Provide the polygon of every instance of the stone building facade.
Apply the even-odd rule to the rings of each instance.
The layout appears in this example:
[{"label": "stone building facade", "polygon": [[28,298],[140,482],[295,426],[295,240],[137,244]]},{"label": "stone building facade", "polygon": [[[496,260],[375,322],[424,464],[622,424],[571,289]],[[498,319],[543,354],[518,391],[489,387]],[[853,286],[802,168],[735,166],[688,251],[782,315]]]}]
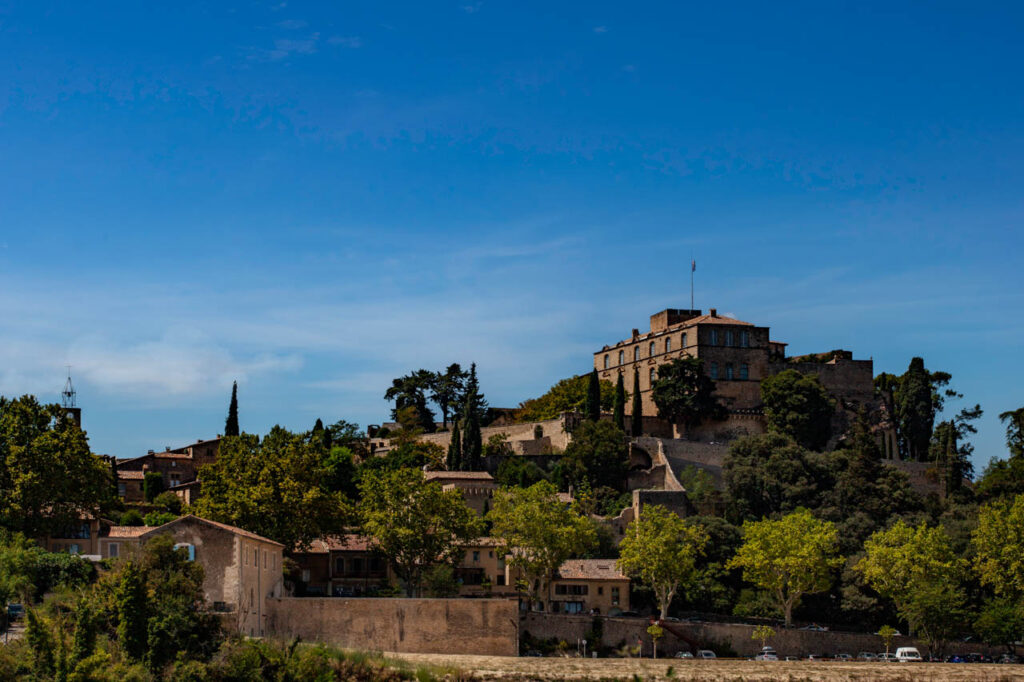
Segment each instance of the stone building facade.
[{"label": "stone building facade", "polygon": [[197,480],[199,470],[202,466],[215,462],[218,456],[221,436],[213,439],[203,440],[175,449],[167,449],[161,452],[150,451],[145,455],[130,459],[117,461],[116,466],[118,494],[125,502],[144,502],[143,481],[147,472],[154,472],[162,475],[165,489],[175,492],[188,504],[198,497],[199,491]]}]

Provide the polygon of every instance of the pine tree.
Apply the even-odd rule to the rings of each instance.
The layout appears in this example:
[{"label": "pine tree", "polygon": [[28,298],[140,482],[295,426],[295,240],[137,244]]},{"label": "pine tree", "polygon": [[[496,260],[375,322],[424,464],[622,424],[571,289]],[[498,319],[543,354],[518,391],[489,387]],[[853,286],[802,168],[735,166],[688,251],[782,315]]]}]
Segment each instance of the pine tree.
[{"label": "pine tree", "polygon": [[447,466],[449,471],[457,471],[462,469],[462,448],[460,426],[460,421],[456,419],[453,425],[451,440],[447,455]]},{"label": "pine tree", "polygon": [[585,418],[594,422],[599,421],[601,412],[601,402],[600,385],[597,370],[595,369],[590,373],[588,388],[585,403]]},{"label": "pine tree", "polygon": [[43,620],[36,614],[35,609],[28,609],[26,616],[27,623],[25,637],[32,654],[32,663],[33,671],[37,679],[46,679],[54,673],[54,643],[52,634]]},{"label": "pine tree", "polygon": [[619,429],[624,431],[624,410],[625,396],[623,376],[621,372],[618,375],[614,398],[613,409],[613,420],[615,424]]},{"label": "pine tree", "polygon": [[83,600],[77,604],[75,615],[75,628],[73,638],[71,656],[71,667],[92,654],[95,648],[96,632],[96,624],[90,606]]},{"label": "pine tree", "polygon": [[462,443],[462,470],[473,471],[480,470],[482,463],[482,440],[479,408],[480,402],[478,381],[476,375],[475,362],[471,367],[464,404],[463,419],[464,436]]},{"label": "pine tree", "polygon": [[643,417],[642,410],[642,404],[639,381],[639,371],[634,369],[634,376],[632,398],[632,410],[630,435],[635,438],[641,436],[643,426],[642,421]]},{"label": "pine tree", "polygon": [[225,425],[224,436],[238,436],[240,432],[239,428],[238,413],[237,390],[237,380],[233,384],[228,416]]},{"label": "pine tree", "polygon": [[146,591],[141,568],[133,561],[128,561],[123,570],[120,583],[116,589],[117,635],[122,648],[131,660],[141,661],[146,654],[147,646],[147,630],[148,624]]}]

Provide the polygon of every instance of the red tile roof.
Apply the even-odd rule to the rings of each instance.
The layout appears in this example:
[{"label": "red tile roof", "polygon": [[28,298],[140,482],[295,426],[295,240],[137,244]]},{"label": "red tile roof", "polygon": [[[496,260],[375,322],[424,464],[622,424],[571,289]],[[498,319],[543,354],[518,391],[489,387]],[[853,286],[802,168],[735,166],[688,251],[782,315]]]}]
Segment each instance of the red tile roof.
[{"label": "red tile roof", "polygon": [[119,479],[128,480],[140,480],[144,479],[144,472],[140,470],[136,470],[134,471],[130,470],[126,471],[118,470],[117,475]]},{"label": "red tile roof", "polygon": [[163,525],[151,529],[144,535],[155,534],[163,530],[167,530],[170,526],[191,520],[221,529],[243,537],[283,547],[282,544],[267,538],[258,535],[240,528],[206,519],[190,514],[180,517]]},{"label": "red tile roof", "polygon": [[617,567],[615,559],[575,559],[563,563],[558,570],[557,578],[568,580],[629,580]]},{"label": "red tile roof", "polygon": [[311,542],[308,550],[299,553],[324,554],[333,551],[370,551],[369,539],[357,534],[344,534],[342,535],[325,537],[316,539]]},{"label": "red tile roof", "polygon": [[143,534],[157,527],[154,526],[111,526],[107,533],[107,537],[112,538],[137,538]]}]

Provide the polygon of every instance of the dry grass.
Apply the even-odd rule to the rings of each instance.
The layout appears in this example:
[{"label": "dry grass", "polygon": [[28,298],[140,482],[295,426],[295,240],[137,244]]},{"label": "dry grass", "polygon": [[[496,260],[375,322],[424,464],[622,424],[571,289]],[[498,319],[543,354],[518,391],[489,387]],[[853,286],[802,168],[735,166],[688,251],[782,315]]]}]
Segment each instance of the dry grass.
[{"label": "dry grass", "polygon": [[810,662],[761,662],[741,660],[723,660],[709,661],[668,659],[658,660],[642,659],[523,658],[430,654],[390,654],[392,658],[403,659],[412,664],[442,666],[473,674],[477,679],[514,681],[543,680],[579,681],[588,680],[622,680],[626,682],[675,681],[695,680],[706,681],[742,680],[746,682],[773,682],[779,680],[790,682],[814,681],[837,682],[878,680],[908,682],[949,680],[999,682],[1024,679],[1024,666],[1018,665],[866,663]]}]

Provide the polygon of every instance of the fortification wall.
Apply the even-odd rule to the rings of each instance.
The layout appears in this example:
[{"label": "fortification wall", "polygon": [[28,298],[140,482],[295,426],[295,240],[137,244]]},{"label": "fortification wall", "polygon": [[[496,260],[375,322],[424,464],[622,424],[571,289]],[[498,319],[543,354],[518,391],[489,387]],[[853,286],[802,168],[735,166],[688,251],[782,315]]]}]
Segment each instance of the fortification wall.
[{"label": "fortification wall", "polygon": [[[791,628],[775,627],[776,634],[768,642],[781,655],[805,656],[811,654],[830,656],[840,653],[848,653],[855,657],[861,650],[876,653],[886,650],[880,636],[872,634],[828,631],[822,632]],[[659,656],[672,657],[677,651],[690,650],[691,646],[671,630],[714,650],[714,642],[726,643],[741,657],[755,656],[761,648],[760,641],[752,639],[753,625],[718,623],[666,623],[664,637],[658,643]],[[530,612],[521,622],[521,632],[544,639],[553,637],[573,645],[591,629],[594,617]],[[600,617],[603,622],[603,645],[617,647],[623,643],[635,645],[638,639],[642,642],[645,656],[651,653],[651,638],[646,632],[649,622],[647,618],[628,618]],[[958,652],[1003,653],[1000,649],[977,644],[958,643],[953,647]],[[894,638],[891,653],[899,646],[916,646],[925,656],[929,651],[928,647],[910,637],[903,636]],[[594,642],[588,642],[588,648],[593,648]]]},{"label": "fortification wall", "polygon": [[516,601],[507,599],[353,599],[331,598],[281,598],[267,600],[267,631],[270,636],[289,639],[298,636],[307,641],[321,641],[347,648],[405,653],[442,653],[514,656],[518,654],[518,610]]},{"label": "fortification wall", "polygon": [[[486,444],[490,437],[500,434],[505,434],[515,453],[528,455],[541,454],[544,448],[563,451],[570,439],[563,416],[556,419],[535,422],[483,427],[481,431],[482,442]],[[419,441],[435,443],[447,451],[451,440],[451,431],[421,435]],[[536,430],[540,426],[540,433]]]}]

